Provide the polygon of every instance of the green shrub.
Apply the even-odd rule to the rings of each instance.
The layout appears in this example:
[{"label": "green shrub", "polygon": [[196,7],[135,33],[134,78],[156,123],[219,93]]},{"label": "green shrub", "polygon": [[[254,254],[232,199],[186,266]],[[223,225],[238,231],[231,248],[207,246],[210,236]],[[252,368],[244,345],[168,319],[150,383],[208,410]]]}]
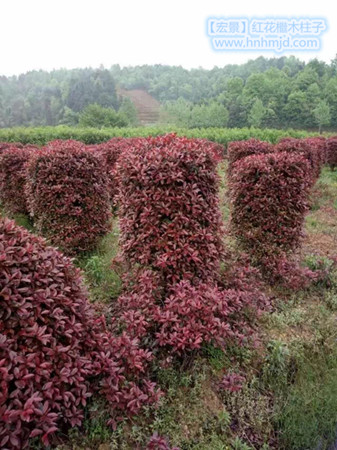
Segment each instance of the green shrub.
[{"label": "green shrub", "polygon": [[117,112],[112,108],[105,108],[97,104],[91,104],[86,107],[79,115],[79,127],[94,127],[98,128],[109,127],[122,127],[127,126],[128,122],[127,118],[122,114]]},{"label": "green shrub", "polygon": [[318,135],[315,133],[310,133],[306,131],[292,130],[261,129],[255,128],[197,128],[191,129],[168,126],[157,127],[121,128],[79,128],[62,125],[54,127],[42,127],[32,128],[18,127],[14,128],[0,129],[0,141],[28,143],[39,145],[44,145],[48,142],[57,139],[62,139],[64,140],[73,139],[81,141],[87,144],[94,144],[107,141],[113,137],[141,137],[156,136],[168,133],[174,131],[180,136],[185,136],[191,138],[202,138],[217,142],[226,146],[230,141],[245,140],[253,138],[274,143],[278,142],[282,137],[290,137],[301,138]]}]

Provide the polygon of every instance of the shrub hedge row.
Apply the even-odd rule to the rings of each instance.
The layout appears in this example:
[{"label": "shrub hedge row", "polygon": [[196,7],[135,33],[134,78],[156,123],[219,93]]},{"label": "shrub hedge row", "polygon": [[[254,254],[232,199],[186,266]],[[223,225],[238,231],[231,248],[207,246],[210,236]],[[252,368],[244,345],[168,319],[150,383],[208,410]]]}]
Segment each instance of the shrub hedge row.
[{"label": "shrub hedge row", "polygon": [[107,141],[114,137],[142,137],[157,136],[172,132],[176,132],[178,136],[185,136],[189,138],[205,139],[219,143],[227,147],[228,142],[240,140],[246,140],[253,138],[274,143],[278,142],[281,138],[286,137],[303,138],[313,136],[317,136],[317,133],[290,129],[286,130],[247,128],[235,128],[231,129],[225,128],[187,129],[180,129],[162,126],[154,127],[93,129],[89,128],[73,128],[65,126],[59,126],[55,127],[25,128],[16,128],[0,129],[0,141],[28,143],[42,146],[51,141],[57,139],[67,140],[72,139],[79,140],[86,144],[95,144]]},{"label": "shrub hedge row", "polygon": [[[99,236],[107,232],[109,228],[109,207],[117,205],[118,183],[125,189],[124,182],[128,178],[127,172],[133,173],[130,165],[139,163],[134,161],[123,171],[123,167],[117,168],[116,163],[121,154],[131,155],[129,148],[143,146],[142,154],[156,153],[159,148],[167,148],[167,140],[177,135],[166,135],[166,137],[150,138],[113,138],[101,144],[86,145],[79,141],[58,139],[50,142],[40,150],[30,145],[1,143],[0,148],[0,202],[10,214],[30,212],[35,221],[38,230],[67,252],[72,253],[93,248]],[[321,137],[299,139],[289,138],[282,138],[276,146],[253,138],[246,141],[234,141],[228,146],[229,176],[234,164],[239,160],[249,155],[272,152],[303,153],[310,163],[312,185],[317,180],[323,162],[328,161],[333,168],[335,155],[334,147],[335,138],[325,139]],[[223,145],[201,138],[194,139],[180,138],[179,151],[184,144],[188,150],[191,144],[200,155],[206,153],[213,157],[213,164],[223,156]],[[125,175],[121,178],[117,176],[119,171]],[[28,203],[24,194],[25,183]],[[28,158],[28,176],[26,168]]]},{"label": "shrub hedge row", "polygon": [[286,138],[288,139],[282,139],[275,147],[275,152],[287,152],[293,154],[302,154],[308,161],[311,167],[310,176],[312,186],[318,180],[320,173],[322,167],[326,159],[326,140],[318,138],[300,139]]},{"label": "shrub hedge row", "polygon": [[254,253],[258,258],[279,250],[287,252],[295,250],[299,245],[302,234],[304,215],[308,208],[308,197],[310,173],[310,166],[304,155],[291,154],[283,152],[261,155],[253,155],[239,161],[234,165],[230,183],[231,200],[232,210],[231,225],[237,239],[247,249]]},{"label": "shrub hedge row", "polygon": [[236,141],[230,142],[227,148],[228,170],[229,175],[232,171],[233,164],[237,161],[248,156],[258,154],[264,154],[273,152],[273,147],[271,143],[258,140],[258,139],[253,138],[245,141]]},{"label": "shrub hedge row", "polygon": [[117,178],[116,164],[120,155],[128,150],[130,146],[138,142],[138,138],[113,138],[108,141],[98,144],[90,145],[86,147],[93,152],[93,154],[101,156],[103,161],[108,180],[108,189],[110,197],[110,201],[113,208],[117,207],[117,193],[118,195]]},{"label": "shrub hedge row", "polygon": [[[88,146],[79,141],[56,139],[40,149],[30,146],[2,144],[0,156],[0,202],[10,215],[29,212],[39,233],[49,238],[50,242],[70,254],[90,250],[95,246],[99,237],[109,231],[111,212],[111,207],[117,206],[118,182],[116,163],[121,153],[127,153],[128,149],[143,141],[139,138],[113,138],[107,142]],[[207,148],[214,165],[223,155],[223,146],[203,139],[191,141],[197,149]]]}]

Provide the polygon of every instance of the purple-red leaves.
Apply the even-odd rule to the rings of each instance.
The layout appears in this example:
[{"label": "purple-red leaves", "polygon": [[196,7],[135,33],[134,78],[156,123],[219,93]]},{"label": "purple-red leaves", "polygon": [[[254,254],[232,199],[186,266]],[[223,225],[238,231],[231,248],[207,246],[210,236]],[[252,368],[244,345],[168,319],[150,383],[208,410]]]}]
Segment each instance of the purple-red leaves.
[{"label": "purple-red leaves", "polygon": [[219,387],[229,392],[236,392],[241,390],[245,381],[245,377],[242,376],[236,373],[227,373],[223,378],[221,382]]},{"label": "purple-red leaves", "polygon": [[142,342],[166,349],[169,353],[180,354],[200,349],[203,344],[210,342],[224,348],[228,342],[246,342],[251,337],[252,329],[247,320],[246,314],[249,309],[252,318],[265,302],[263,296],[254,290],[246,291],[235,289],[220,288],[215,284],[203,283],[193,286],[189,280],[183,280],[174,285],[169,289],[163,289],[163,283],[157,272],[145,271],[139,272],[123,295],[119,299],[121,319],[128,334],[139,338]]},{"label": "purple-red leaves", "polygon": [[29,447],[29,438],[40,437],[44,445],[48,445],[53,433],[60,428],[82,425],[83,408],[94,393],[104,395],[114,424],[123,415],[137,413],[143,405],[155,402],[160,394],[146,377],[146,366],[152,356],[150,352],[140,349],[137,340],[124,335],[117,337],[106,329],[103,318],[97,317],[87,300],[80,273],[73,265],[71,261],[55,249],[46,246],[45,241],[16,226],[12,221],[1,219],[0,224],[0,448],[21,449]]},{"label": "purple-red leaves", "polygon": [[[233,166],[230,182],[231,210],[231,230],[244,250],[249,253],[253,260],[263,266],[268,271],[277,266],[276,261],[285,255],[293,252],[300,244],[303,233],[303,227],[305,215],[308,209],[308,196],[312,178],[310,164],[304,154],[294,154],[286,152],[252,156],[237,161]],[[272,258],[274,263],[270,265]]]},{"label": "purple-red leaves", "polygon": [[161,273],[169,283],[176,282],[182,278],[206,280],[213,277],[218,268],[222,249],[221,238],[221,218],[218,201],[218,181],[216,170],[217,161],[209,144],[202,141],[176,137],[174,134],[159,137],[144,139],[134,142],[132,147],[120,156],[117,167],[120,189],[120,211],[121,245],[124,258],[130,264],[141,264]]},{"label": "purple-red leaves", "polygon": [[116,167],[117,162],[120,155],[130,149],[133,145],[137,145],[141,140],[141,138],[113,138],[108,141],[97,145],[87,146],[88,149],[92,151],[96,154],[101,156],[104,162],[104,167],[106,171],[108,179],[108,187],[110,198],[111,204],[113,207],[117,207],[118,184],[117,174]]},{"label": "purple-red leaves", "polygon": [[125,292],[119,299],[121,318],[127,333],[132,336],[137,336],[143,342],[177,355],[199,349],[204,343],[211,342],[224,347],[230,340],[243,341],[252,333],[243,312],[250,308],[256,309],[255,292],[244,292],[239,289],[219,288],[219,262],[223,254],[221,218],[218,201],[218,182],[216,171],[218,157],[210,144],[202,140],[193,140],[167,135],[156,138],[144,139],[121,156],[117,164],[120,183],[121,240],[123,255],[131,270],[125,288]]},{"label": "purple-red leaves", "polygon": [[301,154],[309,161],[311,170],[310,171],[310,181],[312,185],[316,182],[320,174],[320,171],[323,165],[326,161],[326,138],[318,136],[304,139],[286,138],[281,139],[278,144],[274,146],[267,142],[260,141],[256,139],[250,139],[246,141],[235,141],[229,143],[227,152],[228,154],[228,174],[230,179],[233,166],[236,162],[248,156],[278,152],[286,152],[294,154]]},{"label": "purple-red leaves", "polygon": [[0,202],[5,208],[7,212],[13,215],[19,213],[25,214],[28,212],[24,190],[26,179],[26,164],[33,151],[37,151],[34,147],[30,146],[22,147],[16,147],[12,145],[9,145],[0,152]]},{"label": "purple-red leaves", "polygon": [[229,143],[227,148],[228,166],[228,173],[231,174],[233,164],[237,161],[251,155],[264,154],[269,153],[273,151],[273,147],[270,143],[262,141],[255,139],[250,139],[246,141],[234,141]]},{"label": "purple-red leaves", "polygon": [[28,164],[28,176],[26,189],[29,209],[37,229],[42,234],[50,239],[52,243],[71,254],[80,251],[90,250],[95,246],[99,237],[110,230],[110,202],[108,190],[108,181],[103,161],[99,155],[95,155],[79,142],[73,141],[54,141],[31,157]]},{"label": "purple-red leaves", "polygon": [[151,436],[151,437],[146,447],[146,450],[181,450],[177,447],[171,447],[165,437],[161,436],[156,432]]},{"label": "purple-red leaves", "polygon": [[319,177],[321,169],[325,161],[325,138],[316,137],[316,138],[299,139],[289,138],[282,139],[275,147],[275,152],[287,152],[292,154],[296,154],[304,156],[309,162],[310,166],[310,174],[309,181],[311,185],[315,184]]}]

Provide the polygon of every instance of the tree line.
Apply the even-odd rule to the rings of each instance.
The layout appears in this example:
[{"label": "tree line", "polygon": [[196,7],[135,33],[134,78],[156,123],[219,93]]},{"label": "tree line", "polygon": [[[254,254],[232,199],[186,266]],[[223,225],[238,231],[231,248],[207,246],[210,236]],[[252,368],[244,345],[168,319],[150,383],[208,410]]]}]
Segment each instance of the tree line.
[{"label": "tree line", "polygon": [[32,71],[18,76],[0,77],[0,127],[57,125],[59,124],[102,127],[107,126],[137,126],[137,114],[130,100],[119,97],[117,86],[127,89],[143,89],[159,100],[162,106],[161,122],[188,127],[254,127],[313,129],[322,128],[333,129],[337,128],[337,57],[329,63],[314,59],[306,63],[292,57],[269,58],[259,57],[244,64],[228,65],[207,70],[202,68],[188,70],[180,66],[148,65],[121,68],[118,64],[108,68],[44,71]]}]

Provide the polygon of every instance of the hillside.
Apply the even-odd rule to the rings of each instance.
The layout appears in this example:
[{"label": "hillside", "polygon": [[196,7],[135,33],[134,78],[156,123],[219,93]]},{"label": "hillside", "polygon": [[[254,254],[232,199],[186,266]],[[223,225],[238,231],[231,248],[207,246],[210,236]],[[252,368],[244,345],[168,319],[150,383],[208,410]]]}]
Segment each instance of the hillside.
[{"label": "hillside", "polygon": [[131,100],[135,107],[137,112],[139,124],[142,125],[153,125],[159,122],[159,118],[160,108],[160,104],[157,100],[144,90],[140,89],[135,89],[127,90],[120,87],[117,91],[118,95],[122,97],[127,97]]},{"label": "hillside", "polygon": [[207,70],[202,68],[188,70],[180,66],[150,65],[121,67],[117,64],[108,69],[82,69],[43,71],[33,71],[10,77],[0,76],[0,128],[19,126],[77,125],[81,114],[88,105],[95,104],[118,111],[122,106],[117,97],[118,87],[133,101],[139,113],[141,125],[157,123],[159,116],[159,104],[164,105],[166,113],[175,120],[169,122],[174,126],[197,127],[218,127],[240,128],[250,126],[266,128],[318,129],[321,125],[326,129],[335,130],[337,126],[337,59],[332,60],[330,64],[315,59],[306,64],[295,57],[267,58],[260,57],[240,65],[228,65]]}]

